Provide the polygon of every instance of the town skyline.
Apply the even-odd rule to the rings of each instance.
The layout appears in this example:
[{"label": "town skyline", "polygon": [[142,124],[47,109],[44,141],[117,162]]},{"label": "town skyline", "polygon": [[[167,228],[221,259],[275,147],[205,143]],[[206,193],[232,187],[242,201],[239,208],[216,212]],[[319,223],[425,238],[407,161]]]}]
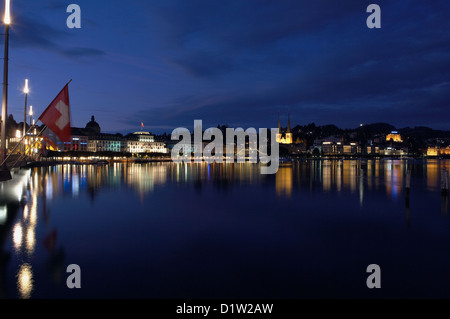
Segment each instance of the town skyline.
[{"label": "town skyline", "polygon": [[[328,127],[333,126],[340,130],[347,131],[357,130],[364,126],[381,125],[387,125],[392,127],[392,130],[399,130],[419,128],[423,128],[430,129],[434,131],[449,132],[450,134],[450,129],[439,129],[433,126],[419,125],[412,125],[400,127],[393,124],[387,121],[364,123],[360,123],[352,127],[343,127],[331,122],[322,124],[314,121],[313,122],[303,123],[296,122],[291,120],[291,128],[300,127],[305,127],[311,125],[318,127]],[[143,121],[137,123],[134,128],[119,130],[106,130],[102,129],[102,133],[113,134],[120,134],[124,135],[140,131],[147,131],[156,135],[169,135],[177,128],[175,127],[169,131],[154,130],[150,127],[147,127]],[[71,121],[71,128],[81,128],[94,117],[97,122],[101,123],[95,114],[88,116],[83,125],[82,121],[76,125]],[[232,127],[226,123],[213,123],[207,122],[205,127],[214,127],[221,126]],[[281,129],[285,130],[288,126],[288,114],[284,122],[280,114]],[[14,114],[9,114],[9,117],[12,117],[16,125],[22,127],[23,123],[23,120],[17,120],[14,116]],[[191,131],[194,129],[194,121],[192,121],[192,125],[185,127]],[[277,128],[277,122],[274,122],[274,124],[268,128]],[[27,115],[27,128],[29,125],[29,115]],[[36,121],[38,116],[33,116],[32,119]],[[43,123],[37,123],[36,126],[43,126]],[[239,126],[244,129],[250,126]]]}]

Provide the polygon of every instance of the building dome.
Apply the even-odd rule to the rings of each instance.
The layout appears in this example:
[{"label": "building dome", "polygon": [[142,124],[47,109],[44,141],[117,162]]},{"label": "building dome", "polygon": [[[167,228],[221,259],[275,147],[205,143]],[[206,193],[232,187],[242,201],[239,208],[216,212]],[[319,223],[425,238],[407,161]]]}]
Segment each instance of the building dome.
[{"label": "building dome", "polygon": [[100,134],[101,130],[100,125],[95,121],[95,117],[93,115],[91,118],[91,121],[87,123],[85,129],[90,132],[96,134]]}]

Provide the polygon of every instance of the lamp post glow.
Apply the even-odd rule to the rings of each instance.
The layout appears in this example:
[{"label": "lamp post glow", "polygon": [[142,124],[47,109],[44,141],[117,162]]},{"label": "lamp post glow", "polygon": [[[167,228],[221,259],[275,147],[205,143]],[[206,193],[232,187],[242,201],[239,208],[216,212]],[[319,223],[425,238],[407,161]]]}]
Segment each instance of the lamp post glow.
[{"label": "lamp post glow", "polygon": [[[27,96],[29,92],[28,81],[28,79],[25,79],[25,88],[24,86],[25,100],[24,116],[23,131],[23,135],[21,136],[25,137],[26,131],[26,125],[27,107]],[[23,143],[23,153],[25,153],[26,149],[25,143]]]},{"label": "lamp post glow", "polygon": [[28,80],[29,79],[25,79],[25,82],[24,93],[27,94],[29,93]]},{"label": "lamp post glow", "polygon": [[11,23],[10,16],[10,0],[6,0],[5,3],[5,13],[4,22],[7,26],[8,25]]},{"label": "lamp post glow", "polygon": [[6,160],[7,153],[6,138],[6,130],[7,108],[7,100],[8,94],[7,90],[8,86],[8,70],[9,48],[9,25],[11,21],[10,18],[10,0],[5,0],[5,15],[4,19],[5,29],[5,44],[4,65],[3,86],[2,109],[1,139],[1,156],[2,162]]}]

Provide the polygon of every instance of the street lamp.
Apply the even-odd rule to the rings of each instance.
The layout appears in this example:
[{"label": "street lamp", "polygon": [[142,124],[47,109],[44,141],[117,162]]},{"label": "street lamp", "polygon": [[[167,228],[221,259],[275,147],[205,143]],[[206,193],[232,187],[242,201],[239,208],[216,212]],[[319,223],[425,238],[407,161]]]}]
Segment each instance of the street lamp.
[{"label": "street lamp", "polygon": [[9,48],[9,26],[11,22],[10,15],[10,0],[5,0],[5,14],[4,18],[5,30],[5,46],[4,63],[3,86],[2,111],[1,137],[1,141],[2,161],[6,160],[6,149],[7,151],[6,142],[6,130],[7,108],[7,100],[8,94],[7,90],[8,84],[8,70]]},{"label": "street lamp", "polygon": [[31,104],[29,109],[30,123],[30,128],[32,124],[33,109],[32,105]]},{"label": "street lamp", "polygon": [[[31,106],[33,105],[30,105],[29,110],[29,120],[30,120],[29,124],[30,128],[31,129],[32,126],[33,107]],[[29,147],[28,145],[30,155],[31,155],[31,151],[32,151],[31,147],[32,143],[32,137],[30,136],[28,137],[29,143],[28,142]],[[30,131],[31,133],[31,130],[30,129]]]},{"label": "street lamp", "polygon": [[6,0],[5,3],[5,12],[4,23],[9,26],[10,22],[11,24],[10,15],[10,0]]},{"label": "street lamp", "polygon": [[[27,96],[29,92],[28,81],[28,79],[25,79],[25,85],[24,89],[25,99],[24,118],[23,129],[23,137],[25,137],[26,133],[26,125],[27,107]],[[23,151],[25,154],[26,148],[25,143],[23,143]]]}]

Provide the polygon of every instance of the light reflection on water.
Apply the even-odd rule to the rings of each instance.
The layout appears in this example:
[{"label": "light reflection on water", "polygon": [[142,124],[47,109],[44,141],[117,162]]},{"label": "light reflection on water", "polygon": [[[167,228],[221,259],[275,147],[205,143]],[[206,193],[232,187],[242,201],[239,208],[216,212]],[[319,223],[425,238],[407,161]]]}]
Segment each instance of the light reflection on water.
[{"label": "light reflection on water", "polygon": [[[61,193],[70,193],[73,197],[77,197],[81,191],[87,190],[94,196],[97,190],[105,187],[112,188],[118,188],[126,186],[141,194],[152,192],[154,188],[167,183],[188,183],[194,181],[206,182],[211,181],[232,181],[240,183],[256,183],[262,179],[259,173],[259,167],[247,164],[224,165],[212,164],[181,164],[155,163],[146,165],[140,164],[127,164],[115,163],[111,165],[64,165],[48,168],[36,169],[33,174],[41,175],[46,181],[45,188],[40,191],[45,191],[48,200]],[[289,174],[293,171],[282,167],[280,172],[286,171],[286,178],[292,178]]]},{"label": "light reflection on water", "polygon": [[[231,207],[246,218],[243,208],[248,197],[262,201],[260,209],[279,211],[280,207],[294,211],[300,208],[317,209],[323,217],[330,211],[342,208],[352,211],[374,210],[384,206],[388,210],[403,210],[403,222],[409,229],[419,215],[432,207],[440,207],[442,217],[448,216],[448,196],[440,196],[440,178],[443,169],[450,170],[450,160],[410,160],[309,160],[281,163],[276,175],[261,175],[258,165],[246,164],[180,164],[168,163],[92,165],[64,165],[38,168],[20,172],[17,184],[0,187],[1,192],[0,201],[0,296],[10,298],[31,298],[67,292],[64,288],[65,267],[72,262],[67,261],[66,249],[78,250],[78,241],[64,237],[69,228],[62,216],[70,211],[88,215],[98,213],[84,204],[88,198],[91,204],[100,203],[95,210],[112,209],[101,195],[107,193],[117,197],[123,196],[123,211],[136,210],[147,205],[150,198],[152,210],[161,211],[168,216],[179,207],[177,201],[186,202],[185,209],[189,211],[192,197],[201,196],[211,214],[222,209],[220,205],[235,201]],[[411,200],[405,191],[405,182],[408,169],[412,171],[411,182]],[[163,191],[174,201],[167,203],[167,197],[148,197],[159,190]],[[51,208],[62,201],[66,203],[68,212]],[[15,290],[11,288],[11,264],[14,269]],[[139,197],[138,204],[134,203],[133,195],[126,195],[127,189]],[[116,235],[104,231],[98,239]],[[236,194],[236,190],[245,190],[247,198]],[[217,226],[219,231],[226,232],[228,226]],[[228,242],[229,237],[225,236],[218,241]],[[78,205],[84,205],[82,210],[73,210]],[[90,237],[90,245],[95,245],[95,238]],[[202,209],[199,203],[191,211]],[[398,222],[398,218],[388,222],[394,225]],[[192,238],[185,234],[181,241]],[[360,223],[358,216],[351,223]],[[118,216],[118,224],[125,223]],[[280,221],[270,221],[269,226]],[[433,217],[432,224],[439,221]],[[444,237],[449,237],[447,228]],[[102,256],[103,246],[98,254]]]},{"label": "light reflection on water", "polygon": [[[210,164],[181,164],[155,163],[146,165],[140,164],[130,164],[126,166],[120,163],[115,163],[109,166],[81,165],[64,165],[48,168],[39,169],[33,172],[34,176],[41,175],[45,180],[45,191],[48,199],[62,192],[72,194],[75,198],[82,191],[87,189],[92,192],[103,187],[120,187],[124,185],[133,189],[140,194],[151,192],[157,187],[166,183],[186,183],[194,181],[206,182],[225,181],[236,183],[258,183],[270,179],[260,174],[256,165],[244,164]],[[409,162],[405,160],[310,160],[306,161],[281,164],[275,178],[277,195],[290,197],[296,185],[304,185],[306,180],[311,185],[320,183],[324,192],[348,190],[353,193],[364,191],[365,186],[370,191],[384,186],[387,196],[396,199],[404,189],[405,177]],[[443,160],[427,160],[423,163],[416,163],[410,159],[410,166],[415,167],[415,173],[421,178],[426,177],[426,188],[431,191],[440,191],[440,172],[445,168],[450,171],[450,162]]]},{"label": "light reflection on water", "polygon": [[30,265],[26,263],[25,263],[21,265],[19,270],[17,274],[17,287],[19,292],[22,299],[27,299],[31,297],[31,294],[33,290],[33,274],[32,269]]}]

